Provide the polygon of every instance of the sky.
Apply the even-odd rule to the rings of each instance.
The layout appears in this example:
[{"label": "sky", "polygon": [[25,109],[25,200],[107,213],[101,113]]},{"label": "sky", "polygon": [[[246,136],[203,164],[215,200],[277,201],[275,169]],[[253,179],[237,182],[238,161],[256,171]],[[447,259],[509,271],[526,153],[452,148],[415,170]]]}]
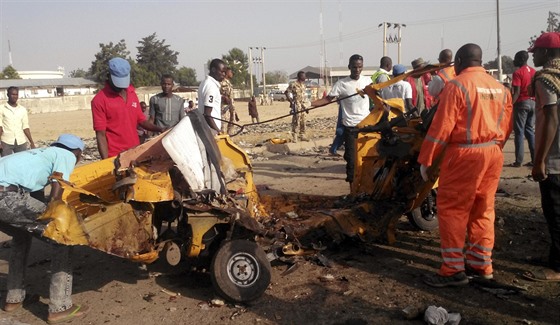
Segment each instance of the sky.
[{"label": "sky", "polygon": [[[426,61],[436,62],[439,51],[447,47],[454,52],[463,44],[476,43],[482,47],[484,63],[497,57],[497,0],[378,1],[374,0],[250,0],[245,1],[225,0],[158,0],[129,1],[123,0],[0,0],[0,69],[9,65],[8,40],[10,45],[13,67],[17,70],[54,70],[64,66],[66,74],[76,69],[88,70],[101,44],[116,43],[124,39],[132,57],[136,58],[138,41],[154,33],[174,50],[179,52],[179,65],[196,69],[198,80],[204,79],[204,66],[210,59],[222,56],[236,46],[248,54],[251,46],[253,55],[260,58],[263,46],[265,71],[279,70],[291,74],[307,66],[345,67],[351,54],[362,54],[365,66],[378,66],[383,53],[383,28],[377,26],[384,22],[405,24],[401,29],[401,63],[409,65],[412,60],[421,57]],[[560,12],[560,1],[499,0],[501,54],[513,57],[517,51],[527,49],[531,37],[546,29],[549,11]],[[398,63],[398,44],[387,44],[387,54]],[[390,27],[387,35],[395,38],[397,29]]]}]

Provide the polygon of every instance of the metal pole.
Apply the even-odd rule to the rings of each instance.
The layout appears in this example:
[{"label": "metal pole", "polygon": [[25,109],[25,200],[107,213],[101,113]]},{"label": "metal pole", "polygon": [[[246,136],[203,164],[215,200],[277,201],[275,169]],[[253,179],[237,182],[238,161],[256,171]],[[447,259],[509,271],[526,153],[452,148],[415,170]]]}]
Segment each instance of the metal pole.
[{"label": "metal pole", "polygon": [[253,80],[253,64],[252,51],[252,47],[249,47],[248,49],[249,59],[249,63],[250,81],[250,93],[252,97],[254,95]]},{"label": "metal pole", "polygon": [[398,28],[398,60],[398,64],[401,64],[401,26],[399,23]]},{"label": "metal pole", "polygon": [[387,23],[385,22],[383,22],[383,56],[387,56]]},{"label": "metal pole", "polygon": [[265,47],[261,47],[261,61],[262,69],[263,87],[263,94],[266,102],[267,97],[268,95],[266,91],[266,87],[265,72],[265,67],[264,50],[266,49]]},{"label": "metal pole", "polygon": [[344,62],[343,53],[342,32],[342,17],[341,4],[341,0],[339,0],[339,7],[338,5],[339,13],[339,38],[339,65],[342,66],[343,66]]},{"label": "metal pole", "polygon": [[320,31],[320,58],[319,71],[320,77],[324,76],[325,65],[324,64],[325,59],[324,46],[323,24],[323,13],[322,0],[320,0],[320,10],[319,21],[320,27],[319,25]]},{"label": "metal pole", "polygon": [[497,10],[497,50],[498,70],[498,81],[502,83],[502,68],[501,49],[500,28],[500,17],[499,0],[496,0]]}]

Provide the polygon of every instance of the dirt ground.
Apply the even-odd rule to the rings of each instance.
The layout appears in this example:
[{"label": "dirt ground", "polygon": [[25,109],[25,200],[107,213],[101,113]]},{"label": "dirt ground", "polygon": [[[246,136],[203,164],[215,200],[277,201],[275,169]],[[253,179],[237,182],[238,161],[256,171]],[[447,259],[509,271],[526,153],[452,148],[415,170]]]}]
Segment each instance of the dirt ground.
[{"label": "dirt ground", "polygon": [[[406,308],[422,310],[429,305],[441,306],[449,311],[462,314],[461,324],[560,324],[560,283],[532,283],[521,278],[522,271],[538,267],[528,263],[528,258],[545,257],[549,240],[546,225],[540,209],[538,186],[527,177],[531,172],[527,167],[515,168],[504,167],[500,188],[504,193],[497,196],[496,245],[493,256],[496,282],[522,288],[521,292],[497,288],[491,289],[474,284],[459,288],[434,289],[421,282],[424,275],[436,272],[440,262],[438,232],[418,231],[403,217],[398,227],[397,242],[393,245],[367,244],[350,240],[337,248],[323,252],[331,267],[322,266],[314,259],[297,258],[293,272],[287,272],[288,266],[282,263],[273,264],[271,285],[260,299],[244,305],[209,306],[208,302],[215,297],[208,275],[168,266],[162,259],[144,269],[137,264],[83,247],[76,247],[74,251],[74,302],[88,304],[90,310],[87,316],[74,324],[389,324],[423,324],[422,318],[406,319],[402,310]],[[344,181],[344,160],[329,156],[326,150],[333,134],[337,108],[332,105],[309,113],[311,141],[289,145],[290,153],[271,153],[258,146],[265,140],[274,137],[287,137],[289,119],[284,119],[254,131],[250,126],[242,135],[233,138],[235,142],[242,144],[252,153],[256,183],[267,193],[301,193],[327,196],[334,200],[348,192],[348,186]],[[40,294],[42,300],[11,315],[0,311],[0,324],[42,324],[46,318],[48,300],[49,260],[43,241],[35,240],[28,263],[27,283],[29,292]],[[90,111],[33,115],[29,118],[34,139],[50,142],[60,133],[69,132],[93,139]],[[261,121],[288,113],[287,103],[276,103],[271,106],[259,107]],[[9,248],[0,248],[0,287],[5,290]],[[249,121],[245,103],[237,103],[241,123]],[[505,162],[513,162],[513,140],[505,147]],[[1,241],[9,239],[3,234]]]}]

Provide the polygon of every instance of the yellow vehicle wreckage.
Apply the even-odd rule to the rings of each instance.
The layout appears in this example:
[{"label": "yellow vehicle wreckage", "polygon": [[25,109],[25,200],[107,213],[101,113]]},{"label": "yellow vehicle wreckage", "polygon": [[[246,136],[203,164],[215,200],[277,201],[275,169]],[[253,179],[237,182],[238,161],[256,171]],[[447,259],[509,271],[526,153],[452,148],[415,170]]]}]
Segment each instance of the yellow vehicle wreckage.
[{"label": "yellow vehicle wreckage", "polygon": [[[216,291],[230,301],[247,301],[259,297],[270,284],[270,260],[282,255],[304,255],[321,250],[326,243],[339,242],[348,237],[391,242],[395,241],[395,225],[400,216],[421,207],[432,192],[434,182],[422,182],[416,160],[431,115],[416,117],[403,113],[403,100],[384,101],[377,95],[379,90],[407,77],[437,70],[443,66],[429,66],[400,76],[385,83],[369,86],[358,95],[371,97],[375,105],[370,115],[358,125],[355,181],[352,185],[351,200],[342,200],[335,208],[331,199],[302,195],[260,197],[254,183],[252,166],[246,153],[227,136],[212,137],[201,114],[195,111],[172,129],[146,143],[111,158],[77,167],[67,183],[59,174],[51,176],[63,185],[64,193],[62,201],[52,202],[38,220],[42,227],[35,227],[35,234],[65,245],[86,245],[98,250],[138,262],[151,263],[161,256],[174,266],[182,261],[209,266],[210,275]],[[298,219],[284,218],[289,211],[296,211]],[[269,218],[273,211],[275,219]]]}]

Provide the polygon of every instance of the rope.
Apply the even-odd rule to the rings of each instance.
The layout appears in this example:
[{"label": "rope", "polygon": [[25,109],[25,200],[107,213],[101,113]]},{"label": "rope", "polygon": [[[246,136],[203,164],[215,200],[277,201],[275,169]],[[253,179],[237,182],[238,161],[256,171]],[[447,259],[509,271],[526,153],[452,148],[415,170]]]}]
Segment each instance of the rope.
[{"label": "rope", "polygon": [[273,122],[296,114],[300,114],[307,113],[312,110],[326,106],[331,104],[337,102],[353,97],[357,95],[364,97],[363,92],[356,92],[356,93],[330,101],[330,102],[324,104],[308,107],[310,108],[305,108],[297,112],[287,114],[277,117],[263,121],[255,123],[240,124],[226,120],[213,117],[216,120],[222,121],[223,123],[227,123],[235,126],[239,128],[238,131],[230,135],[231,138],[238,135],[247,127],[261,124],[265,124]]},{"label": "rope", "polygon": [[[410,71],[379,84],[371,84],[362,90],[358,90],[356,93],[343,97],[338,98],[327,103],[303,109],[298,112],[291,113],[267,120],[261,122],[244,124],[242,125],[218,118],[213,119],[239,127],[238,131],[230,135],[232,137],[240,134],[246,127],[256,125],[268,123],[287,117],[292,116],[296,114],[307,113],[312,110],[337,102],[359,95],[363,98],[367,95],[373,99],[376,105],[382,105],[382,100],[376,93],[376,91],[389,86],[401,80],[403,80],[409,76],[419,77],[426,73],[432,72],[450,66],[451,62],[447,64],[440,64],[426,65],[425,67]],[[390,99],[384,103],[386,103],[391,107],[399,107],[390,101],[394,99]]]}]

